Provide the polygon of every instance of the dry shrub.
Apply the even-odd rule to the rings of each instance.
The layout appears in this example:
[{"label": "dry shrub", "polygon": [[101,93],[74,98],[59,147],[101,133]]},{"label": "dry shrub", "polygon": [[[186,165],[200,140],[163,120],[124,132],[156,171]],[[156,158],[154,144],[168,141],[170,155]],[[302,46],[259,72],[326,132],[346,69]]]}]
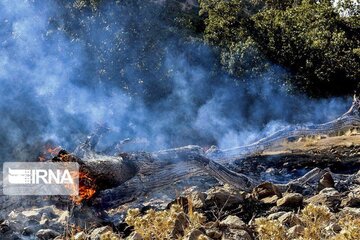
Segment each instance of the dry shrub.
[{"label": "dry shrub", "polygon": [[331,214],[328,208],[324,206],[316,206],[312,204],[309,204],[303,209],[301,213],[300,218],[303,223],[305,227],[304,232],[304,239],[323,239],[326,235],[325,230],[324,230],[326,226],[328,226],[330,222]]},{"label": "dry shrub", "polygon": [[275,220],[271,220],[264,218],[257,218],[255,222],[257,231],[260,239],[275,240],[282,240],[286,239],[286,230],[285,228],[279,221]]},{"label": "dry shrub", "polygon": [[114,233],[110,231],[107,232],[100,235],[100,240],[119,240],[122,238],[119,235]]},{"label": "dry shrub", "polygon": [[339,225],[340,225],[342,229],[340,233],[333,237],[331,240],[359,240],[360,238],[360,219],[353,216],[352,216],[346,215],[348,216],[345,216],[339,220]]},{"label": "dry shrub", "polygon": [[[296,240],[321,240],[325,239],[336,240],[360,240],[360,219],[347,214],[339,220],[336,219],[334,214],[332,214],[326,206],[320,206],[309,204],[303,209],[299,215],[301,222],[304,227],[304,233]],[[264,218],[260,218],[255,221],[257,234],[260,240],[288,240],[290,239],[286,234],[287,230],[286,226],[282,225],[278,220],[271,220]],[[341,231],[338,234],[325,228],[332,223],[337,224],[341,227]]]},{"label": "dry shrub", "polygon": [[[179,214],[184,214],[183,209],[180,205],[174,204],[169,210],[157,211],[152,210],[148,210],[144,215],[141,215],[139,209],[130,209],[125,220],[128,225],[133,226],[135,231],[139,234],[146,240],[154,239],[161,240],[169,239],[169,237],[174,227],[175,221]],[[185,229],[185,234],[193,229],[198,228],[205,222],[205,218],[202,214],[193,211],[191,204],[189,204],[189,213],[186,215],[188,223],[188,227]]]}]

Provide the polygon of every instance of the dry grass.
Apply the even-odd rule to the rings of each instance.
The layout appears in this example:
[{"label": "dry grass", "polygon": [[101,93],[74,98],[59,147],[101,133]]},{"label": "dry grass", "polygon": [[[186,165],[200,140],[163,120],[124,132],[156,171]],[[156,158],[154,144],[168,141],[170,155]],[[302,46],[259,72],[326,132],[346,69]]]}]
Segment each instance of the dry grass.
[{"label": "dry grass", "polygon": [[342,218],[341,218],[339,222],[339,224],[342,228],[341,232],[332,238],[330,239],[333,240],[356,240],[360,239],[360,219],[352,216],[346,216]]},{"label": "dry grass", "polygon": [[154,239],[161,240],[170,239],[171,234],[174,228],[175,222],[179,215],[182,214],[186,219],[187,223],[184,229],[184,236],[192,230],[201,227],[205,223],[206,219],[202,214],[193,211],[192,203],[189,199],[188,207],[189,209],[186,215],[181,206],[177,204],[172,205],[170,209],[161,211],[149,210],[143,215],[141,215],[139,209],[130,209],[125,220],[129,226],[133,226],[135,231],[139,234],[146,240]]},{"label": "dry grass", "polygon": [[275,220],[269,220],[265,218],[258,218],[260,219],[256,219],[255,223],[257,227],[256,228],[257,231],[260,239],[277,240],[281,240],[286,239],[286,229],[279,221]]},{"label": "dry grass", "polygon": [[[360,219],[354,217],[349,215],[346,215],[339,219],[336,218],[335,214],[332,214],[326,206],[317,206],[309,204],[299,213],[299,218],[304,229],[303,233],[296,240],[321,240],[325,239],[334,240],[360,240]],[[260,240],[295,240],[294,238],[290,238],[287,234],[287,227],[283,225],[277,220],[271,220],[264,218],[258,218],[255,222],[257,234]],[[331,224],[329,223],[337,224],[341,227],[341,231],[337,233],[326,228]]]}]

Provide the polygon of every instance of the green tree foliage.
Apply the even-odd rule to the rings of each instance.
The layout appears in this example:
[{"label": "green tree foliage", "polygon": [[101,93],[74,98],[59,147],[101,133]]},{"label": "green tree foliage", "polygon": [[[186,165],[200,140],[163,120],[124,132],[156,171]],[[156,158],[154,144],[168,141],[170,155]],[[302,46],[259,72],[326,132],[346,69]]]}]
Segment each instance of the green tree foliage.
[{"label": "green tree foliage", "polygon": [[250,72],[265,70],[271,61],[284,66],[291,73],[288,79],[296,88],[305,91],[314,96],[320,96],[350,94],[357,89],[360,76],[360,26],[358,5],[352,1],[343,1],[337,10],[329,0],[288,0],[284,1],[276,0],[230,0],[226,1],[208,0],[200,0],[201,13],[205,18],[205,38],[209,43],[219,46],[221,50],[221,59],[223,64],[231,73],[241,76]]}]

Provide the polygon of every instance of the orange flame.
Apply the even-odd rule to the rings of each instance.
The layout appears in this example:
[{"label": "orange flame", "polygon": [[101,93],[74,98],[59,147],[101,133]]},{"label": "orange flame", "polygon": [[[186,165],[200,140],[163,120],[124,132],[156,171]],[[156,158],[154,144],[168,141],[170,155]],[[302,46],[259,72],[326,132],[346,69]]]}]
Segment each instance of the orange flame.
[{"label": "orange flame", "polygon": [[[79,204],[86,200],[90,199],[96,192],[94,181],[94,180],[85,173],[80,171],[81,172],[75,173],[71,173],[73,176],[73,178],[78,178],[79,182],[79,184],[78,195],[72,195],[71,198],[74,203]],[[75,188],[73,184],[72,186],[68,186],[73,189],[73,192],[75,192]]]},{"label": "orange flame", "polygon": [[59,153],[62,148],[60,146],[56,146],[56,147],[49,145],[51,144],[46,144],[42,152],[39,157],[38,156],[39,161],[47,161],[51,159]]}]

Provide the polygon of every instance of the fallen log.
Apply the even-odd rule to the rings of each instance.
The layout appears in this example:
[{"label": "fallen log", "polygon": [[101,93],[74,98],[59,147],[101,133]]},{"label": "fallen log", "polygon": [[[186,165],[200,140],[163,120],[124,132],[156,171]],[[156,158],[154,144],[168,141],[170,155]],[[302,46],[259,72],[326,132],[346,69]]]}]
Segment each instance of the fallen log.
[{"label": "fallen log", "polygon": [[[120,153],[116,156],[107,156],[103,154],[98,154],[94,152],[94,148],[99,140],[100,135],[104,133],[104,129],[99,130],[94,134],[88,137],[84,144],[80,145],[75,152],[83,158],[77,157],[62,150],[53,161],[77,161],[80,165],[80,170],[86,174],[87,178],[92,180],[87,184],[93,187],[98,196],[103,190],[115,188],[118,193],[112,196],[126,195],[135,196],[139,193],[163,187],[173,183],[184,178],[204,174],[209,175],[224,183],[227,183],[239,189],[246,191],[250,191],[258,184],[261,179],[255,179],[255,173],[263,170],[254,171],[252,178],[250,171],[238,171],[237,166],[246,166],[254,156],[260,156],[259,151],[263,151],[278,142],[287,141],[291,138],[298,138],[310,135],[323,134],[330,136],[333,134],[359,128],[360,124],[359,110],[360,108],[360,100],[355,97],[352,105],[348,112],[335,120],[327,123],[317,125],[299,126],[291,128],[286,128],[268,137],[262,139],[250,145],[227,150],[210,151],[204,152],[202,148],[198,146],[189,146],[150,153]],[[303,180],[293,181],[286,184],[278,184],[283,190],[291,185],[298,184],[304,184]],[[312,161],[312,167],[316,167],[316,162],[310,159],[303,161],[303,166]],[[323,174],[322,170],[317,170],[316,178]],[[272,162],[276,166],[276,158],[272,157]]]},{"label": "fallen log", "polygon": [[277,143],[285,141],[293,141],[303,137],[323,135],[327,136],[342,135],[346,132],[359,130],[360,126],[360,99],[354,95],[352,104],[349,110],[337,119],[323,124],[301,125],[290,126],[280,130],[255,142],[248,145],[228,149],[220,150],[216,148],[211,148],[206,152],[206,156],[213,159],[217,159],[222,160],[225,156],[227,162],[231,158],[235,159],[256,153],[260,153]]}]

